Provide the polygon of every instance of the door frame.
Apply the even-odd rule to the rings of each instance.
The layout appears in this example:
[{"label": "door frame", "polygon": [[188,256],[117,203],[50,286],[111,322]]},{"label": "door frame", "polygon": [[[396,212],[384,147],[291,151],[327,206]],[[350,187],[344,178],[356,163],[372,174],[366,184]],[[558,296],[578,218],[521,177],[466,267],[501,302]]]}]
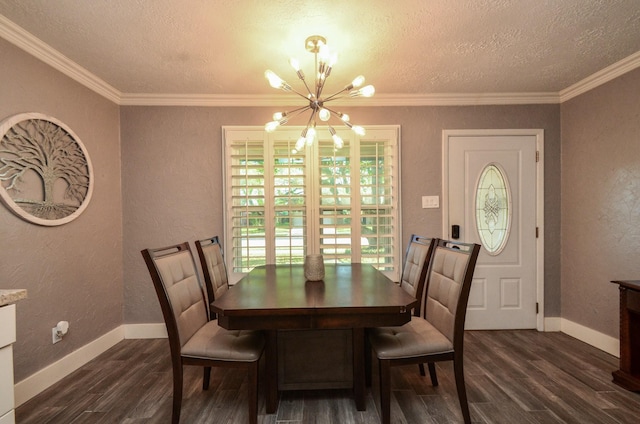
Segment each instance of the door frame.
[{"label": "door frame", "polygon": [[536,240],[536,296],[537,308],[536,327],[538,331],[544,331],[544,203],[544,129],[468,129],[464,130],[442,130],[442,137],[442,226],[442,233],[444,238],[450,238],[449,205],[449,194],[448,190],[449,182],[449,139],[453,137],[466,136],[470,137],[477,136],[536,136],[537,161],[536,172],[536,225],[538,234]]}]

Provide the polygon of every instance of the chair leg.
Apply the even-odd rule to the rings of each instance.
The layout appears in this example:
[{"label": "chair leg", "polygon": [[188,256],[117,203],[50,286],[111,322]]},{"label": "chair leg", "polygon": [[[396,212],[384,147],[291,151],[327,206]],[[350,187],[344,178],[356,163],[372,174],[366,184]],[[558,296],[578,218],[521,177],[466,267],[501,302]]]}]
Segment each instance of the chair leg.
[{"label": "chair leg", "polygon": [[470,424],[471,422],[470,413],[467,399],[465,383],[464,378],[463,361],[462,357],[458,359],[454,359],[454,369],[456,384],[457,391],[460,404],[464,421],[465,424]]},{"label": "chair leg", "polygon": [[428,363],[428,367],[431,381],[432,382],[432,386],[438,386],[438,381],[436,372],[435,365],[434,363]]},{"label": "chair leg", "polygon": [[248,385],[249,419],[250,424],[257,424],[258,396],[258,387],[259,365],[259,361],[255,361],[249,365],[248,370]]},{"label": "chair leg", "polygon": [[424,367],[424,364],[420,363],[422,364],[418,364],[419,371],[420,375],[424,377],[426,375]]},{"label": "chair leg", "polygon": [[211,371],[211,367],[204,367],[203,382],[203,390],[208,390],[210,382]]},{"label": "chair leg", "polygon": [[386,360],[379,360],[380,397],[381,421],[382,424],[390,424],[390,404],[391,390],[390,361]]},{"label": "chair leg", "polygon": [[183,387],[183,369],[182,364],[174,364],[173,369],[173,391],[172,414],[172,424],[179,424],[181,411],[181,407]]}]

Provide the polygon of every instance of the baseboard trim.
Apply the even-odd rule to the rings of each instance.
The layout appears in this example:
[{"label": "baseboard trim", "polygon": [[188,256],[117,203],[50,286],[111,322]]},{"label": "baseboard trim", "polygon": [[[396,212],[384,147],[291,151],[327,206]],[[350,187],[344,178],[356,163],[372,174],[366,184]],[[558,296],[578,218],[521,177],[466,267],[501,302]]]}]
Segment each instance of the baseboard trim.
[{"label": "baseboard trim", "polygon": [[547,332],[559,332],[561,331],[562,319],[558,317],[548,317],[544,318],[544,331]]},{"label": "baseboard trim", "polygon": [[561,319],[561,329],[560,331],[575,338],[601,350],[614,356],[619,358],[620,356],[619,339],[607,335],[592,329],[566,319]]},{"label": "baseboard trim", "polygon": [[40,370],[23,380],[14,385],[15,401],[15,408],[26,402],[98,356],[124,339],[124,330],[122,325],[98,338],[93,341]]},{"label": "baseboard trim", "polygon": [[147,324],[128,324],[124,325],[124,339],[145,339],[166,338],[168,337],[166,327],[164,323],[151,323]]}]

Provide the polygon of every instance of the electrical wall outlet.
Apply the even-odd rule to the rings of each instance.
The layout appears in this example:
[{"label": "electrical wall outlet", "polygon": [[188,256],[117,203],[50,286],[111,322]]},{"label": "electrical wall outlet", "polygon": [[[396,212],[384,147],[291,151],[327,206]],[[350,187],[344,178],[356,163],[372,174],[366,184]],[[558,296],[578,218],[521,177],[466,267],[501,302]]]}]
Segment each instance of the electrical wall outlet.
[{"label": "electrical wall outlet", "polygon": [[62,337],[63,336],[59,335],[58,329],[57,327],[53,327],[52,330],[52,343],[55,344],[61,341],[62,341]]}]

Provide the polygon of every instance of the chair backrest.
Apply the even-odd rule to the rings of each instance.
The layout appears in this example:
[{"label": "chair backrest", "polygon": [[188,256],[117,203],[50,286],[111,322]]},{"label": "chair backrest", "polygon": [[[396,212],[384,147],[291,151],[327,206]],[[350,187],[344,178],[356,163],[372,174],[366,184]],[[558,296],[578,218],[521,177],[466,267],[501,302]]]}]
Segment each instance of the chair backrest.
[{"label": "chair backrest", "polygon": [[167,329],[172,355],[179,354],[183,345],[192,337],[195,332],[208,322],[207,308],[205,302],[204,292],[198,276],[193,257],[187,241],[181,244],[155,249],[146,249],[141,252],[148,268],[161,306]]},{"label": "chair backrest", "polygon": [[400,286],[408,293],[419,300],[419,306],[414,309],[414,315],[420,315],[421,306],[426,277],[432,255],[437,239],[432,239],[413,234],[407,247]]},{"label": "chair backrest", "polygon": [[203,272],[209,302],[212,302],[220,297],[229,289],[227,271],[224,261],[222,248],[217,235],[210,238],[196,241],[195,244],[198,254]]},{"label": "chair backrest", "polygon": [[462,344],[468,298],[476,263],[480,248],[479,244],[470,244],[444,240],[439,240],[434,250],[433,257],[427,280],[425,299],[422,316],[448,338],[453,344],[454,350]]}]

